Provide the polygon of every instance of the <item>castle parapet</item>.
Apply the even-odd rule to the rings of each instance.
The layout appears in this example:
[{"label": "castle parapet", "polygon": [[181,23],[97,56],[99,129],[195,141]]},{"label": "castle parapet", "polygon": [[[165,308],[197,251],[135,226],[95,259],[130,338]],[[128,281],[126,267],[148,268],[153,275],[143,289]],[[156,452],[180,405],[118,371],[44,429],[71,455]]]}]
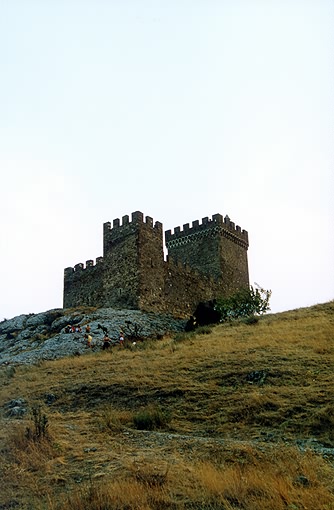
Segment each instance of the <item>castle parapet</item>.
[{"label": "castle parapet", "polygon": [[223,225],[224,221],[223,216],[220,214],[214,214],[212,217],[212,221],[217,225]]},{"label": "castle parapet", "polygon": [[189,223],[183,224],[183,229],[179,226],[175,227],[173,234],[171,229],[165,232],[165,240],[167,248],[178,241],[191,241],[192,236],[205,235],[212,233],[213,234],[220,232],[227,237],[236,242],[243,245],[247,250],[248,246],[248,233],[246,230],[242,230],[240,226],[236,226],[227,215],[223,218],[222,214],[214,214],[210,220],[208,216],[203,218],[201,224],[198,219],[192,222],[192,227],[189,227]]},{"label": "castle parapet", "polygon": [[143,213],[139,211],[136,211],[131,214],[131,222],[128,215],[124,215],[121,222],[119,218],[114,219],[113,222],[105,222],[103,225],[103,236],[104,244],[103,253],[104,257],[108,252],[109,254],[115,242],[116,243],[122,242],[129,234],[135,234],[140,229],[151,229],[154,234],[162,239],[163,229],[162,223],[156,221],[154,224],[153,218],[149,216],[144,217]]},{"label": "castle parapet", "polygon": [[136,211],[131,214],[131,223],[128,215],[123,215],[121,223],[119,218],[114,219],[111,226],[111,222],[104,222],[103,227],[104,235],[108,235],[111,231],[115,231],[119,229],[121,233],[123,227],[134,226],[139,224],[143,224],[148,226],[157,231],[162,232],[162,223],[158,221],[154,223],[152,217],[146,216],[144,222],[144,217],[143,213],[139,211]]},{"label": "castle parapet", "polygon": [[136,211],[132,213],[132,221],[133,223],[140,222],[142,223],[144,218],[143,213],[139,211]]},{"label": "castle parapet", "polygon": [[82,262],[77,264],[73,267],[69,267],[65,268],[64,273],[65,280],[68,277],[70,277],[74,274],[78,274],[102,264],[104,262],[104,258],[103,257],[100,257],[96,258],[96,263],[95,265],[93,260],[87,260],[85,266]]},{"label": "castle parapet", "polygon": [[146,216],[146,224],[153,228],[153,218],[148,216]]},{"label": "castle parapet", "polygon": [[157,221],[155,221],[154,225],[154,229],[158,234],[162,236],[163,230],[163,224],[161,222]]}]

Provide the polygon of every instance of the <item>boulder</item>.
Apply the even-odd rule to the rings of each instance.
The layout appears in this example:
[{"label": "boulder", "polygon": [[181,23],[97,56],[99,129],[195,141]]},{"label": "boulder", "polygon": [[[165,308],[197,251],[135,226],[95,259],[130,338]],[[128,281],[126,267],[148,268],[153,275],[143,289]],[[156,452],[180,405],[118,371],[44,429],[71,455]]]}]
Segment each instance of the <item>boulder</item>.
[{"label": "boulder", "polygon": [[19,399],[14,399],[4,404],[5,411],[5,415],[8,417],[20,418],[26,414],[27,412],[27,405],[25,400],[23,399],[17,398]]},{"label": "boulder", "polygon": [[31,316],[23,314],[18,316],[11,319],[6,320],[8,319],[3,320],[0,324],[0,335],[9,333],[15,331],[22,330],[25,326],[27,319]]},{"label": "boulder", "polygon": [[[0,332],[0,364],[28,364],[35,363],[41,360],[51,360],[67,356],[75,356],[88,352],[84,336],[86,323],[90,325],[94,349],[102,348],[104,335],[103,330],[107,330],[112,344],[118,342],[120,331],[124,331],[125,337],[132,340],[149,338],[161,338],[165,333],[184,331],[186,321],[163,314],[147,313],[136,310],[117,310],[109,308],[95,310],[91,313],[83,313],[79,310],[75,310],[69,314],[69,310],[56,309],[38,314],[20,316],[0,324],[3,328]],[[78,324],[82,326],[82,333],[65,333],[64,329],[67,324],[73,325]]]}]

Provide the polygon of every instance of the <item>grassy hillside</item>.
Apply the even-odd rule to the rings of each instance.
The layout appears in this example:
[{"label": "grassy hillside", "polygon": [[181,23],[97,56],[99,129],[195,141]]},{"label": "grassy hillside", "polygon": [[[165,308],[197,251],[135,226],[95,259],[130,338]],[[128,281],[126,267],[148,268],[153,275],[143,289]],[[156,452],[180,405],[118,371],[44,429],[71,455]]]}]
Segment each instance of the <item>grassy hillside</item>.
[{"label": "grassy hillside", "polygon": [[[200,330],[195,334],[181,334],[160,340],[150,341],[107,352],[95,352],[30,367],[2,368],[1,373],[1,434],[0,509],[12,508],[61,510],[162,509],[234,509],[263,510],[334,509],[334,386],[333,382],[334,326],[334,302],[263,317],[256,323],[237,322]],[[7,416],[5,404],[14,399],[23,399],[31,410],[20,419]]]}]

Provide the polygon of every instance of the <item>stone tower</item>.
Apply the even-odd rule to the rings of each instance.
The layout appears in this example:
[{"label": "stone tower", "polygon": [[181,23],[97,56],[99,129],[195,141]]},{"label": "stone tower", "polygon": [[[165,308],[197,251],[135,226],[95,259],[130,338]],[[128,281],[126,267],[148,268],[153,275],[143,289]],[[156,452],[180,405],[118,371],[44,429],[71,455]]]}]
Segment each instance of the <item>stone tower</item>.
[{"label": "stone tower", "polygon": [[176,226],[173,235],[169,229],[165,234],[165,240],[169,258],[188,265],[202,274],[213,277],[218,282],[221,289],[221,295],[229,295],[243,287],[247,287],[249,282],[247,252],[248,246],[248,233],[237,226],[226,216],[215,214],[211,220],[207,217],[203,218],[201,225],[198,220],[192,222],[192,227],[187,224],[183,224],[183,230]]},{"label": "stone tower", "polygon": [[118,307],[140,309],[152,306],[157,299],[161,299],[161,291],[164,277],[163,268],[164,263],[163,250],[163,239],[162,224],[156,221],[153,226],[153,219],[147,215],[145,219],[140,211],[132,212],[131,223],[128,216],[123,216],[121,225],[119,219],[114,219],[112,228],[110,222],[104,223],[103,246],[103,256],[106,268],[104,276],[104,291],[105,301]]}]

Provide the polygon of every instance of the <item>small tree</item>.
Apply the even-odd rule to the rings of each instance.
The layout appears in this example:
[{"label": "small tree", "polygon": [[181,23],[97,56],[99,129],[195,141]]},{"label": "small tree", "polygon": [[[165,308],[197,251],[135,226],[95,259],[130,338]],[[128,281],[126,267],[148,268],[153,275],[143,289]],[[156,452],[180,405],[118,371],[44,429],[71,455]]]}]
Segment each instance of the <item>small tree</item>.
[{"label": "small tree", "polygon": [[43,439],[48,437],[48,419],[46,415],[42,413],[40,406],[32,407],[32,415],[33,419],[34,429],[27,427],[26,430],[26,436],[28,440],[39,441]]},{"label": "small tree", "polygon": [[229,320],[256,315],[260,315],[270,310],[269,302],[272,292],[271,290],[266,290],[257,285],[257,288],[251,287],[242,289],[228,298],[224,298],[218,299],[215,308],[220,315],[220,322],[224,322]]}]

